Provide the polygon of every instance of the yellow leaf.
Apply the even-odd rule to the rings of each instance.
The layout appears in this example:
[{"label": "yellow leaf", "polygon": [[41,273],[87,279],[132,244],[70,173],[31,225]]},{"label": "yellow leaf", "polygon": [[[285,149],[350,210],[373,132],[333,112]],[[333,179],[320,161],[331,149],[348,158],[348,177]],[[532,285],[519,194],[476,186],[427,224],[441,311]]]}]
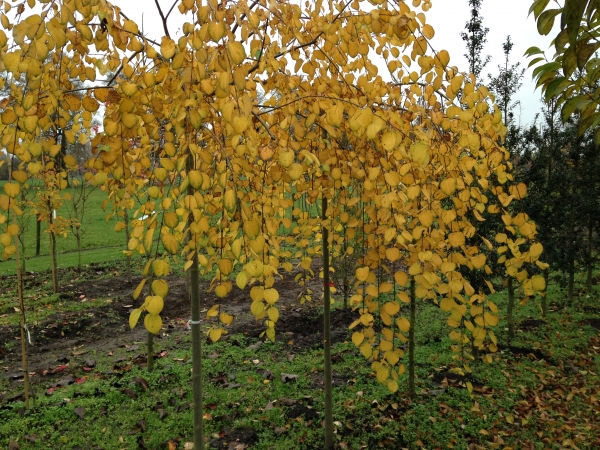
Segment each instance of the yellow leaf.
[{"label": "yellow leaf", "polygon": [[222,334],[223,330],[219,328],[211,328],[208,334],[210,336],[209,337],[213,343],[218,341],[220,338]]},{"label": "yellow leaf", "polygon": [[8,197],[12,198],[16,198],[19,195],[20,191],[20,187],[18,184],[14,183],[5,183],[3,187],[4,191]]},{"label": "yellow leaf", "polygon": [[275,323],[276,323],[279,317],[279,311],[278,309],[274,307],[270,307],[267,311],[267,315],[269,319],[270,320]]},{"label": "yellow leaf", "polygon": [[408,282],[408,276],[406,272],[399,271],[394,274],[394,279],[397,284],[401,286],[406,286]]},{"label": "yellow leaf", "polygon": [[510,414],[506,416],[506,421],[511,424],[514,424],[514,416],[511,414]]},{"label": "yellow leaf", "polygon": [[480,269],[485,266],[486,260],[486,256],[483,254],[478,254],[472,257],[471,258],[471,264],[472,262],[474,268],[476,269]]},{"label": "yellow leaf", "polygon": [[277,302],[279,298],[279,294],[277,290],[273,288],[269,288],[264,290],[264,298],[267,303],[271,305],[272,305]]},{"label": "yellow leaf", "polygon": [[290,167],[293,163],[295,158],[295,154],[294,151],[290,150],[288,151],[282,151],[279,155],[279,162],[282,167],[286,168]]},{"label": "yellow leaf", "polygon": [[169,274],[170,270],[170,266],[168,262],[163,260],[156,260],[152,262],[152,268],[154,275],[161,277],[167,276]]},{"label": "yellow leaf", "polygon": [[18,117],[12,109],[7,109],[2,113],[1,118],[2,124],[6,125],[10,125],[16,121]]},{"label": "yellow leaf", "polygon": [[129,325],[132,330],[136,325],[140,317],[142,310],[138,308],[131,311],[129,319]]},{"label": "yellow leaf", "polygon": [[376,376],[377,380],[381,383],[383,383],[388,379],[389,375],[389,369],[386,367],[381,367],[376,371]]},{"label": "yellow leaf", "polygon": [[84,109],[90,112],[96,112],[99,108],[99,104],[97,100],[92,97],[88,95],[87,95],[83,97],[82,104],[84,108]]},{"label": "yellow leaf", "polygon": [[141,294],[141,292],[147,280],[144,278],[139,284],[136,288],[133,293],[133,299],[138,299]]},{"label": "yellow leaf", "polygon": [[393,393],[397,392],[398,388],[398,382],[395,380],[389,380],[387,383],[388,390],[392,393]]},{"label": "yellow leaf", "polygon": [[366,342],[363,342],[360,346],[360,350],[364,357],[368,359],[369,358],[372,356],[372,348],[370,344]]},{"label": "yellow leaf", "polygon": [[251,305],[251,311],[254,316],[259,317],[263,315],[265,310],[265,308],[264,304],[260,301],[253,301]]},{"label": "yellow leaf", "polygon": [[259,235],[260,231],[260,227],[258,223],[254,220],[249,220],[244,222],[243,228],[246,235],[249,239],[254,239]]},{"label": "yellow leaf", "polygon": [[167,232],[166,232],[162,234],[161,241],[164,247],[169,253],[173,254],[177,254],[179,249],[179,246],[177,240],[171,233]]},{"label": "yellow leaf", "polygon": [[146,309],[149,313],[158,315],[163,310],[164,306],[164,299],[160,296],[156,295],[147,297],[145,301]]},{"label": "yellow leaf", "polygon": [[433,212],[429,210],[428,210],[421,212],[418,216],[419,220],[424,227],[428,227],[432,225],[434,218]]},{"label": "yellow leaf", "polygon": [[144,322],[145,327],[151,334],[158,334],[162,326],[162,321],[161,316],[149,313],[145,315]]},{"label": "yellow leaf", "polygon": [[369,275],[369,267],[364,267],[356,269],[356,276],[359,281],[364,282],[366,281]]},{"label": "yellow leaf", "polygon": [[391,316],[392,316],[398,313],[400,309],[400,305],[398,303],[394,302],[388,302],[384,304],[383,308],[386,313]]},{"label": "yellow leaf", "polygon": [[354,332],[352,336],[352,341],[356,347],[360,346],[364,340],[365,337],[363,333],[359,332]]},{"label": "yellow leaf", "polygon": [[393,188],[398,186],[401,180],[401,178],[399,174],[395,172],[389,172],[384,175],[384,176],[386,183],[392,187]]},{"label": "yellow leaf", "polygon": [[425,167],[429,162],[430,157],[429,152],[429,147],[423,142],[417,142],[412,144],[410,148],[410,155],[412,160],[422,167]]},{"label": "yellow leaf", "polygon": [[435,33],[435,32],[432,26],[428,24],[426,24],[421,28],[421,32],[425,38],[426,37],[427,39],[431,39],[434,37]]},{"label": "yellow leaf", "polygon": [[236,285],[237,285],[239,289],[244,289],[248,281],[248,277],[245,271],[240,271],[236,277]]},{"label": "yellow leaf", "polygon": [[448,196],[452,195],[456,189],[456,179],[454,178],[445,178],[440,184],[440,188],[444,194]]},{"label": "yellow leaf", "polygon": [[422,272],[422,268],[420,263],[418,262],[416,262],[412,264],[409,269],[409,275],[410,275],[414,276],[419,274]]},{"label": "yellow leaf", "polygon": [[230,325],[232,322],[234,318],[234,316],[232,315],[230,315],[224,312],[221,312],[219,316],[220,321],[224,324],[226,325]]},{"label": "yellow leaf", "polygon": [[529,250],[529,255],[533,258],[537,258],[541,255],[543,251],[543,247],[541,243],[535,242],[537,243],[532,244]]},{"label": "yellow leaf", "polygon": [[161,53],[163,57],[167,59],[171,59],[175,54],[176,50],[176,45],[175,41],[166,36],[164,36],[163,38],[162,36],[161,47]]},{"label": "yellow leaf", "polygon": [[287,172],[293,182],[294,181],[300,179],[304,172],[304,168],[301,164],[297,163],[293,163],[288,167]]},{"label": "yellow leaf", "polygon": [[168,285],[166,281],[158,279],[154,279],[152,283],[151,287],[154,294],[163,298],[164,299],[168,293]]},{"label": "yellow leaf", "polygon": [[398,327],[402,333],[408,333],[410,329],[410,323],[407,318],[401,317],[396,320],[396,323]]},{"label": "yellow leaf", "polygon": [[208,26],[208,33],[210,37],[213,42],[218,42],[225,34],[226,29],[225,28],[225,21],[211,21]]},{"label": "yellow leaf", "polygon": [[532,285],[532,289],[536,291],[541,292],[545,289],[546,285],[545,278],[539,275],[536,275],[532,277],[531,281]]},{"label": "yellow leaf", "polygon": [[230,213],[234,213],[236,209],[236,203],[237,199],[236,192],[232,189],[227,189],[224,194],[223,197],[223,205],[228,212]]},{"label": "yellow leaf", "polygon": [[243,63],[246,57],[246,53],[244,48],[242,44],[238,41],[228,42],[228,48],[230,56],[234,64],[238,65]]},{"label": "yellow leaf", "polygon": [[489,326],[496,326],[498,323],[498,316],[494,315],[489,312],[486,311],[484,314],[484,320],[486,325]]},{"label": "yellow leaf", "polygon": [[386,249],[386,257],[390,262],[394,262],[400,259],[401,255],[400,251],[397,247],[394,247]]},{"label": "yellow leaf", "polygon": [[36,116],[29,116],[25,118],[25,124],[24,122],[25,129],[27,132],[33,134],[36,130],[38,123],[38,117]]},{"label": "yellow leaf", "polygon": [[233,264],[231,260],[226,258],[223,258],[225,259],[221,259],[218,263],[218,266],[221,273],[226,276],[230,274],[233,269]]},{"label": "yellow leaf", "polygon": [[219,284],[215,289],[215,295],[219,298],[223,298],[227,296],[228,292],[227,286],[224,284]]},{"label": "yellow leaf", "polygon": [[450,246],[457,247],[465,244],[465,237],[463,233],[461,232],[453,232],[455,233],[451,233],[448,237],[448,242],[452,245]]},{"label": "yellow leaf", "polygon": [[390,151],[394,149],[396,145],[396,133],[389,131],[382,136],[382,146],[388,151]]}]

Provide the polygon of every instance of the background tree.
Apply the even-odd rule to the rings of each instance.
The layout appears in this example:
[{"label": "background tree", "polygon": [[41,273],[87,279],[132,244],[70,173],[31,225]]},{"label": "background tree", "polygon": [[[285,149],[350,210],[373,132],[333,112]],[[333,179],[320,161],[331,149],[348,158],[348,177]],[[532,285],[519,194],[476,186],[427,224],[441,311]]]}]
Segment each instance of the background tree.
[{"label": "background tree", "polygon": [[470,72],[479,80],[482,71],[492,58],[489,54],[482,58],[482,53],[484,46],[487,41],[487,35],[489,32],[489,28],[483,26],[483,18],[480,13],[481,9],[482,0],[468,0],[470,8],[471,14],[470,20],[465,25],[465,31],[459,33],[467,48],[467,53],[464,55],[467,59]]}]

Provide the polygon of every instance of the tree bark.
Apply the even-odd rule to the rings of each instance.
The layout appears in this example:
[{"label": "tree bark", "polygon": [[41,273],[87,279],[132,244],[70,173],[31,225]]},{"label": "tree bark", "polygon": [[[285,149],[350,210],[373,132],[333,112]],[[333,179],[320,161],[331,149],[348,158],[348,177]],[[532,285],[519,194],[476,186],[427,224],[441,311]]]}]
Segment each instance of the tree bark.
[{"label": "tree bark", "polygon": [[[334,436],[333,428],[332,383],[331,344],[330,309],[331,305],[330,296],[329,252],[329,231],[327,227],[323,225],[322,229],[323,247],[324,313],[324,373],[325,415],[325,449],[329,450],[333,448]],[[323,192],[322,197],[322,220],[324,225],[327,218],[327,198]]]},{"label": "tree bark", "polygon": [[28,337],[28,333],[26,327],[26,321],[23,290],[23,273],[21,269],[20,258],[20,252],[18,243],[16,243],[17,288],[20,314],[20,332],[22,352],[22,366],[24,381],[24,392],[26,408],[28,409],[30,405],[30,399],[29,388],[30,384],[28,368],[28,357],[27,353]]},{"label": "tree bark", "polygon": [[202,335],[200,327],[200,305],[199,282],[199,269],[197,249],[195,249],[190,270],[191,297],[192,320],[191,324],[192,334],[192,357],[193,369],[192,376],[193,398],[193,415],[194,449],[204,450],[205,446],[204,441],[203,416],[203,396],[202,373],[202,354],[201,347]]},{"label": "tree bark", "polygon": [[152,333],[148,331],[147,334],[147,371],[149,372],[153,372],[154,368],[154,337],[153,333]]},{"label": "tree bark", "polygon": [[36,215],[36,251],[35,255],[40,257],[41,243],[41,219],[39,215]]},{"label": "tree bark", "polygon": [[592,289],[593,264],[593,227],[591,222],[588,229],[588,245],[587,266],[586,287],[586,291],[589,293]]},{"label": "tree bark", "polygon": [[409,339],[409,392],[410,398],[414,400],[416,398],[415,377],[415,363],[414,359],[415,343],[415,336],[416,309],[415,280],[411,277],[410,284],[410,325],[408,341]]},{"label": "tree bark", "polygon": [[515,298],[514,293],[513,278],[509,276],[508,281],[508,305],[507,312],[508,332],[509,340],[513,340],[515,336],[515,327],[513,314]]},{"label": "tree bark", "polygon": [[52,278],[53,292],[57,294],[59,289],[58,284],[57,261],[56,240],[55,233],[51,230],[53,223],[53,210],[49,205],[49,219],[48,219],[50,231],[49,233],[50,243],[51,265]]},{"label": "tree bark", "polygon": [[544,289],[542,293],[542,317],[545,318],[547,317],[548,306],[547,303],[547,294],[548,288],[549,274],[549,270],[547,267],[543,272],[544,279],[545,281],[545,285]]},{"label": "tree bark", "polygon": [[[124,211],[125,234],[126,236],[126,249],[130,239],[130,229],[129,216],[129,212],[127,208],[125,208]],[[131,256],[132,255],[128,255],[127,257],[126,264],[127,278],[128,284],[132,282]]]}]

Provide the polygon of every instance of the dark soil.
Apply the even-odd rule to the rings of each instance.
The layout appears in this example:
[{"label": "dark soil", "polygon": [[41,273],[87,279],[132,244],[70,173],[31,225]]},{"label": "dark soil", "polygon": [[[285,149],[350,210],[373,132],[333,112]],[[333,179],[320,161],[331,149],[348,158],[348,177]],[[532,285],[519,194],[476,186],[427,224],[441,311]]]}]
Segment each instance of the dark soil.
[{"label": "dark soil", "polygon": [[[147,333],[141,323],[133,330],[129,329],[128,320],[131,310],[142,304],[146,291],[135,301],[131,296],[142,277],[135,277],[130,284],[116,269],[99,265],[91,265],[81,272],[73,269],[61,270],[61,302],[83,302],[79,312],[57,312],[39,323],[29,326],[33,344],[29,346],[29,369],[34,381],[41,376],[44,380],[56,382],[79,369],[88,365],[94,352],[99,351],[105,354],[119,347],[135,353],[129,362],[114,361],[116,373],[129,363],[146,364],[145,344],[139,346],[140,342],[145,342]],[[323,318],[316,307],[323,304],[316,301],[302,305],[298,301],[305,289],[310,288],[314,293],[312,298],[321,299],[321,282],[318,278],[308,282],[303,289],[293,280],[296,273],[285,274],[274,284],[280,293],[278,305],[282,313],[276,328],[277,332],[276,339],[290,343],[290,350],[301,350],[322,346]],[[250,285],[243,290],[234,289],[227,298],[218,300],[213,292],[207,292],[209,282],[201,282],[201,292],[205,292],[203,303],[204,312],[220,301],[224,310],[234,315],[235,319],[224,338],[239,332],[256,339],[265,329],[264,323],[255,320],[249,312],[250,300]],[[164,324],[162,332],[177,336],[188,333],[187,323],[190,317],[190,308],[184,277],[170,276],[168,280],[169,290],[162,315]],[[5,368],[1,376],[9,379],[15,388],[22,378],[20,333],[19,326],[2,326],[0,330],[0,342],[9,344],[0,347],[0,364]],[[333,310],[331,319],[332,343],[348,340],[348,325],[357,317],[350,310]],[[28,274],[25,281],[28,288],[40,290],[40,286],[48,283],[49,274]],[[92,299],[105,299],[106,303],[99,306],[85,308],[85,302]],[[13,277],[5,277],[1,282],[6,286],[13,286]],[[334,381],[334,385],[343,383],[342,379]],[[209,322],[203,317],[202,322]]]}]

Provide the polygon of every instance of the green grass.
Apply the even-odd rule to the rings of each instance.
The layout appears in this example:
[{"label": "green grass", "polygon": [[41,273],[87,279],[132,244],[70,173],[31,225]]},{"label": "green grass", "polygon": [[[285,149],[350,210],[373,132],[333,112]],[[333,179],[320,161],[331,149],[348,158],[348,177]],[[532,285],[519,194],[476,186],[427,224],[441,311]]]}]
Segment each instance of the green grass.
[{"label": "green grass", "polygon": [[[118,232],[113,231],[117,220],[113,217],[106,219],[111,212],[109,203],[105,212],[101,206],[107,197],[106,192],[96,188],[90,195],[85,205],[85,214],[81,225],[82,235],[81,245],[82,249],[82,264],[88,264],[92,262],[113,261],[124,258],[122,251],[126,246],[124,231]],[[35,257],[36,247],[36,218],[29,207],[22,218],[22,227],[25,231],[24,234],[26,266],[27,270],[36,271],[42,271],[50,268],[50,246],[47,222],[42,222],[41,229],[40,256]],[[59,268],[76,267],[78,263],[77,244],[74,234],[67,230],[66,236],[60,236],[56,238]],[[11,260],[0,262],[0,275],[15,274],[15,261],[14,256]],[[65,200],[62,207],[57,210],[57,215],[66,218],[71,217],[69,201]],[[64,193],[76,196],[78,190],[72,187],[64,190]]]},{"label": "green grass", "polygon": [[[433,382],[435,374],[454,366],[445,314],[430,303],[419,303],[416,333],[416,366],[418,399],[414,403],[408,400],[406,376],[401,377],[399,392],[391,394],[373,378],[369,364],[350,342],[333,345],[334,373],[343,376],[344,386],[334,388],[334,414],[337,444],[345,448],[467,448],[473,444],[486,448],[524,447],[547,448],[570,439],[580,448],[591,447],[597,429],[590,420],[594,413],[593,399],[600,393],[600,353],[589,344],[599,333],[581,322],[592,316],[584,309],[598,304],[598,292],[583,293],[574,305],[565,305],[563,291],[553,284],[549,290],[550,312],[545,324],[531,330],[519,331],[511,346],[543,351],[548,360],[515,355],[504,349],[508,346],[505,317],[501,316],[497,332],[501,347],[492,364],[473,364],[474,386],[485,386],[471,396],[463,386],[441,387]],[[190,441],[192,436],[190,334],[177,335],[157,340],[155,351],[168,350],[166,357],[157,360],[157,369],[152,374],[130,362],[133,355],[124,348],[108,349],[85,357],[97,359],[98,365],[91,374],[74,367],[73,375],[85,381],[40,396],[35,409],[19,413],[22,403],[12,404],[9,409],[0,410],[0,446],[7,445],[9,437],[18,438],[22,449],[90,447],[98,445],[106,449],[136,448],[141,436],[147,448],[159,448],[167,440]],[[253,427],[260,440],[251,449],[322,448],[323,391],[318,379],[323,370],[323,353],[318,349],[299,351],[287,342],[267,343],[254,350],[247,348],[256,341],[235,334],[226,341],[204,346],[204,370],[206,435],[214,440],[224,428]],[[534,301],[517,309],[517,323],[539,316],[539,305]],[[293,408],[307,408],[318,413],[311,421],[288,416]],[[505,311],[506,297],[503,292],[493,296],[501,311]],[[282,382],[280,373],[298,374],[297,382]],[[579,373],[564,373],[567,361],[580,369]],[[39,439],[35,444],[24,440],[24,435],[36,434]],[[75,408],[85,408],[85,417],[81,420],[75,413]],[[293,399],[297,404],[286,407],[280,399]],[[146,391],[136,378],[143,377],[150,387]],[[38,379],[36,388],[39,394],[47,388]],[[138,397],[132,400],[125,389],[132,389]],[[169,414],[160,420],[160,409]],[[289,353],[296,355],[292,362],[288,358]],[[223,383],[238,385],[230,389]],[[141,430],[141,419],[147,432]]]}]

